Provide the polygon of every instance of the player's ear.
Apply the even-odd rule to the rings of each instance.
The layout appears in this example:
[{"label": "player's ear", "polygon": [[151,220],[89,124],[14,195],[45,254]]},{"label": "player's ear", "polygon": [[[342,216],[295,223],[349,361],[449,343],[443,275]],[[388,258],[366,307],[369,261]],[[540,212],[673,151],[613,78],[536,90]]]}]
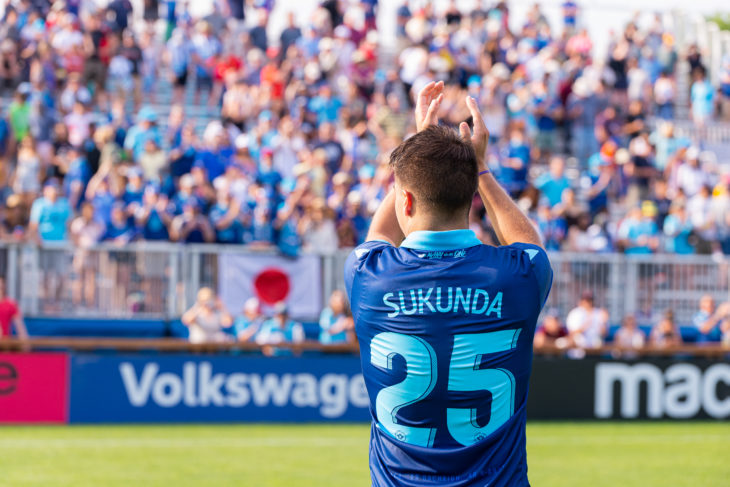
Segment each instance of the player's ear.
[{"label": "player's ear", "polygon": [[406,216],[411,216],[413,211],[413,196],[410,192],[405,189],[401,189],[402,193],[403,207],[403,211]]}]

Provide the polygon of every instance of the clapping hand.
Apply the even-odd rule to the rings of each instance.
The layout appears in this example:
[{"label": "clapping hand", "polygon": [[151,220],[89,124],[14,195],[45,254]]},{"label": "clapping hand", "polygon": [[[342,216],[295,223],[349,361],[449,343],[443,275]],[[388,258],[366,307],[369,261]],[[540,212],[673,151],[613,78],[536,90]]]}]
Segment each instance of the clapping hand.
[{"label": "clapping hand", "polygon": [[485,158],[488,145],[489,133],[475,99],[470,96],[466,96],[466,105],[472,117],[473,125],[473,134],[466,122],[462,122],[459,127],[459,131],[462,138],[467,141],[471,142],[474,148],[476,153],[479,171],[486,170]]},{"label": "clapping hand", "polygon": [[417,97],[415,113],[417,132],[420,132],[429,126],[438,124],[438,118],[437,114],[441,103],[444,97],[443,93],[444,87],[443,81],[431,82],[422,88]]}]

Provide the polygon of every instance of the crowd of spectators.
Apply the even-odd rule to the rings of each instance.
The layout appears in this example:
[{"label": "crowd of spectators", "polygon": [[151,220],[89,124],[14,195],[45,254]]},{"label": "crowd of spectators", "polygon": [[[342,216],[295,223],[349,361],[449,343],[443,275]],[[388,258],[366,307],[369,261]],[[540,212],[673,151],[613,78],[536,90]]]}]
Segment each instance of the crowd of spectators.
[{"label": "crowd of spectators", "polygon": [[[565,1],[563,25],[550,25],[536,4],[520,28],[510,29],[510,10],[506,1],[468,12],[458,10],[454,2],[440,11],[427,2],[412,10],[406,2],[397,11],[397,52],[383,54],[376,25],[377,1],[325,2],[306,20],[290,12],[280,36],[270,36],[271,2],[217,1],[211,15],[193,20],[185,3],[149,1],[137,22],[128,0],[112,0],[105,9],[79,8],[79,2],[18,0],[7,5],[0,31],[0,88],[12,101],[0,113],[0,238],[16,241],[70,241],[86,248],[104,240],[121,245],[137,240],[169,240],[187,243],[213,242],[278,248],[288,256],[304,251],[327,252],[363,242],[370,218],[390,184],[388,153],[413,130],[413,93],[433,79],[447,82],[439,118],[453,126],[467,117],[459,103],[467,93],[479,99],[492,135],[488,162],[499,180],[533,217],[550,250],[699,253],[730,252],[730,175],[727,164],[702,146],[702,141],[676,137],[672,125],[678,94],[678,64],[687,61],[691,67],[690,114],[700,134],[730,98],[730,59],[724,60],[718,88],[710,84],[702,53],[696,48],[680,51],[658,17],[646,30],[631,22],[611,39],[607,57],[595,57],[590,33],[581,26],[579,8]],[[495,242],[484,211],[476,200],[470,224],[484,242]],[[207,116],[203,128],[189,111]]]},{"label": "crowd of spectators", "polygon": [[[304,325],[290,317],[286,303],[277,303],[271,308],[268,317],[264,312],[264,308],[258,298],[252,297],[246,301],[240,313],[235,317],[228,311],[212,289],[205,287],[198,291],[196,303],[182,316],[181,321],[188,329],[188,338],[191,343],[230,343],[234,342],[256,344],[260,346],[263,353],[268,356],[277,356],[293,353],[290,348],[275,347],[282,344],[291,345],[301,344],[305,339]],[[328,304],[321,312],[319,321],[318,342],[327,345],[355,344],[354,323],[344,292],[336,289],[331,295]]]},{"label": "crowd of spectators", "polygon": [[[635,314],[626,315],[617,329],[611,330],[608,311],[596,306],[592,292],[584,292],[580,297],[578,305],[569,312],[563,324],[557,310],[548,310],[544,319],[536,331],[535,346],[537,350],[554,348],[568,350],[569,355],[578,358],[584,357],[584,349],[608,346],[612,348],[613,357],[634,358],[647,346],[657,349],[673,348],[683,345],[685,341],[681,328],[676,322],[673,309],[666,310],[657,319],[641,323]],[[717,305],[712,295],[704,295],[700,300],[696,311],[686,333],[688,342],[700,344],[722,343],[730,346],[730,301]]]}]

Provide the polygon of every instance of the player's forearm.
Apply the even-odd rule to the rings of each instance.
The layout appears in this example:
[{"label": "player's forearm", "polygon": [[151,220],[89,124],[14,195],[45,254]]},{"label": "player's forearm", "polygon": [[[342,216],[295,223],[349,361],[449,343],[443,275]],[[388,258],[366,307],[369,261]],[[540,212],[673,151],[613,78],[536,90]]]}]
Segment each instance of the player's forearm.
[{"label": "player's forearm", "polygon": [[541,239],[537,231],[530,221],[490,173],[479,176],[479,193],[499,241],[503,245],[509,245],[513,243],[528,243],[542,246]]},{"label": "player's forearm", "polygon": [[367,237],[367,241],[376,240],[385,240],[397,246],[402,242],[405,237],[401,229],[396,216],[395,201],[395,195],[394,190],[391,190],[382,202],[373,217]]}]

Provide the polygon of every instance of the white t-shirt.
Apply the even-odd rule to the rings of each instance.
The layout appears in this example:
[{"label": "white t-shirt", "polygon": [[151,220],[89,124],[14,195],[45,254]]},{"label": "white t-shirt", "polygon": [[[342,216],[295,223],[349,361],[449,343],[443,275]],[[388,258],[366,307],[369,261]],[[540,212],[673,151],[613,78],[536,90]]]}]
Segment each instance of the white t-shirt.
[{"label": "white t-shirt", "polygon": [[605,325],[606,325],[604,311],[598,308],[594,308],[589,311],[582,307],[575,307],[568,315],[566,319],[566,326],[571,333],[582,330],[582,333],[576,337],[577,345],[584,347],[597,347],[601,345],[603,340],[602,336]]}]

